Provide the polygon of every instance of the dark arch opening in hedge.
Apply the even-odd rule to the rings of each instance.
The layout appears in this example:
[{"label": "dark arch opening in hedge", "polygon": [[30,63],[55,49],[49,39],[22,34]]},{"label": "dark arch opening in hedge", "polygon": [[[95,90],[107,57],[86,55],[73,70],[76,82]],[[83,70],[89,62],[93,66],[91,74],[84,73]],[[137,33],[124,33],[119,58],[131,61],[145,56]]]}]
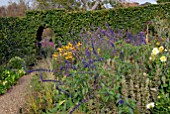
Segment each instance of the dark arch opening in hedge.
[{"label": "dark arch opening in hedge", "polygon": [[40,42],[42,39],[43,30],[46,28],[44,26],[40,26],[37,31],[36,38],[36,40]]}]

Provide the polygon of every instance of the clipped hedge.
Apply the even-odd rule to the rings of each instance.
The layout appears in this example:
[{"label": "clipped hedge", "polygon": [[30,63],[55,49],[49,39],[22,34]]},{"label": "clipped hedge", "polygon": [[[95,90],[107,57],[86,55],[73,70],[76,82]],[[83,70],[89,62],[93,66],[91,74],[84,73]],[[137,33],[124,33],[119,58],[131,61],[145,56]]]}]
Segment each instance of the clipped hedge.
[{"label": "clipped hedge", "polygon": [[36,59],[37,51],[35,44],[36,42],[36,37],[37,31],[40,26],[47,27],[51,28],[54,31],[55,35],[56,44],[58,45],[58,41],[65,45],[68,40],[76,40],[83,27],[86,30],[90,30],[91,26],[98,27],[100,26],[101,28],[105,27],[106,22],[112,29],[120,28],[118,29],[127,29],[134,33],[138,33],[138,32],[143,30],[146,26],[146,22],[153,19],[154,17],[158,15],[162,17],[167,13],[170,12],[170,6],[169,2],[164,4],[157,4],[145,6],[132,7],[128,8],[113,9],[105,10],[92,11],[80,12],[68,12],[64,10],[55,10],[33,11],[29,11],[26,13],[26,17],[8,18],[0,18],[0,47],[1,51],[0,52],[0,56],[1,64],[9,59],[14,56],[18,56],[24,58],[30,64]]},{"label": "clipped hedge", "polygon": [[9,18],[0,18],[0,50],[0,64],[5,63],[7,63],[9,59],[15,56],[18,56],[25,59],[27,62],[31,63],[35,60],[36,50],[35,44],[35,40],[30,32],[28,32],[30,28],[27,23],[26,18],[22,18],[16,17],[18,18],[11,17],[7,17]]},{"label": "clipped hedge", "polygon": [[170,0],[158,0],[155,2],[160,3],[170,2]]},{"label": "clipped hedge", "polygon": [[75,36],[79,35],[80,32],[84,27],[87,31],[92,25],[95,27],[105,27],[106,22],[113,29],[119,28],[120,29],[127,29],[134,33],[138,33],[138,32],[143,30],[146,26],[146,22],[153,19],[154,17],[158,15],[163,17],[165,13],[170,12],[170,4],[168,3],[166,4],[157,4],[145,6],[132,7],[128,8],[114,9],[104,10],[90,11],[82,12],[84,11],[78,12],[67,12],[63,10],[57,10],[31,11],[27,12],[27,17],[30,18],[34,19],[36,23],[39,22],[53,29],[55,33],[56,41],[59,40],[64,43],[67,40],[72,38],[76,38]]}]

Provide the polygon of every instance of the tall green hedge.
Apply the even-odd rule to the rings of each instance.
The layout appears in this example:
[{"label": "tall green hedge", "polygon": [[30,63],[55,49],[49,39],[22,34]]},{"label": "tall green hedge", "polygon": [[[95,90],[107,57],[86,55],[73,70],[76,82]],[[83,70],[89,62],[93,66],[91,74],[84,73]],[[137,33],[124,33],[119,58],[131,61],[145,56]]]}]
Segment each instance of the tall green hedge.
[{"label": "tall green hedge", "polygon": [[0,18],[0,54],[0,64],[5,63],[7,63],[9,59],[15,56],[18,56],[23,58],[30,63],[32,63],[34,60],[36,53],[36,48],[34,42],[35,40],[31,34],[29,34],[29,29],[31,29],[27,23],[26,18],[16,17],[18,18],[10,17],[6,17],[4,18]]},{"label": "tall green hedge", "polygon": [[163,3],[170,2],[170,0],[157,0],[157,3]]},{"label": "tall green hedge", "polygon": [[0,60],[5,61],[15,55],[26,58],[26,60],[30,62],[34,60],[37,53],[37,50],[35,45],[36,39],[36,34],[39,27],[42,26],[51,28],[54,31],[56,43],[59,41],[65,45],[66,41],[76,39],[82,29],[90,30],[91,26],[98,27],[100,26],[101,28],[105,27],[105,24],[108,24],[111,28],[116,29],[116,28],[123,29],[128,29],[135,33],[143,30],[146,26],[146,22],[152,20],[156,16],[164,17],[164,14],[170,13],[170,3],[164,4],[159,4],[144,6],[117,9],[101,10],[94,11],[76,12],[68,12],[64,10],[55,10],[33,11],[28,11],[25,17],[12,18],[0,18]]},{"label": "tall green hedge", "polygon": [[64,43],[67,39],[76,38],[75,36],[77,36],[83,28],[88,29],[93,25],[95,27],[105,27],[106,22],[110,27],[114,29],[118,28],[123,29],[128,29],[135,33],[139,33],[138,32],[143,30],[146,26],[146,22],[151,20],[155,18],[154,17],[158,15],[163,17],[166,13],[170,12],[170,4],[168,3],[166,4],[157,4],[145,6],[141,6],[135,7],[116,9],[102,10],[93,11],[79,12],[67,12],[63,10],[57,10],[31,11],[27,12],[27,17],[36,20],[35,24],[36,23],[39,22],[44,24],[48,27],[52,28],[54,30],[55,34],[56,41],[60,40],[60,41]]}]

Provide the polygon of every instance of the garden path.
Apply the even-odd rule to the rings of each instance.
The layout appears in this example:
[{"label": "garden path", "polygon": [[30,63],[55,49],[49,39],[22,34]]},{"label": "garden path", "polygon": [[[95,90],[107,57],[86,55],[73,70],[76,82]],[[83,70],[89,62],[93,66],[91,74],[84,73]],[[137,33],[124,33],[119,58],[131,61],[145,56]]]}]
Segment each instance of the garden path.
[{"label": "garden path", "polygon": [[19,79],[18,83],[9,90],[8,91],[8,92],[0,96],[0,114],[19,114],[19,109],[23,106],[25,102],[25,98],[24,97],[28,91],[27,90],[28,85],[31,81],[31,79],[34,74],[35,73],[30,73],[32,74],[25,75]]}]

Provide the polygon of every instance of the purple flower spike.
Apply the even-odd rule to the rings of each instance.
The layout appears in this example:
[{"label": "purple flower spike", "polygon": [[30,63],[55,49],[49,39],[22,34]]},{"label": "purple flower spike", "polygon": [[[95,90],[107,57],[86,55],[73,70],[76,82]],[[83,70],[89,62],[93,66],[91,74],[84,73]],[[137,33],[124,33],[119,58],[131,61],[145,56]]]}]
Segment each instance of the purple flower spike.
[{"label": "purple flower spike", "polygon": [[120,52],[120,60],[123,60],[123,52]]},{"label": "purple flower spike", "polygon": [[115,47],[113,43],[112,42],[110,43],[113,48]]},{"label": "purple flower spike", "polygon": [[124,100],[122,99],[120,100],[119,100],[118,104],[122,105],[124,102]]},{"label": "purple flower spike", "polygon": [[65,68],[62,66],[60,66],[60,70],[63,70]]},{"label": "purple flower spike", "polygon": [[97,54],[97,53],[94,47],[94,43],[92,41],[92,46],[93,52],[96,56]]},{"label": "purple flower spike", "polygon": [[89,49],[86,49],[86,56],[89,57],[91,56]]},{"label": "purple flower spike", "polygon": [[139,33],[140,39],[142,44],[146,44],[145,37],[143,32],[141,32]]},{"label": "purple flower spike", "polygon": [[68,64],[69,63],[68,60],[65,60],[65,63]]}]

